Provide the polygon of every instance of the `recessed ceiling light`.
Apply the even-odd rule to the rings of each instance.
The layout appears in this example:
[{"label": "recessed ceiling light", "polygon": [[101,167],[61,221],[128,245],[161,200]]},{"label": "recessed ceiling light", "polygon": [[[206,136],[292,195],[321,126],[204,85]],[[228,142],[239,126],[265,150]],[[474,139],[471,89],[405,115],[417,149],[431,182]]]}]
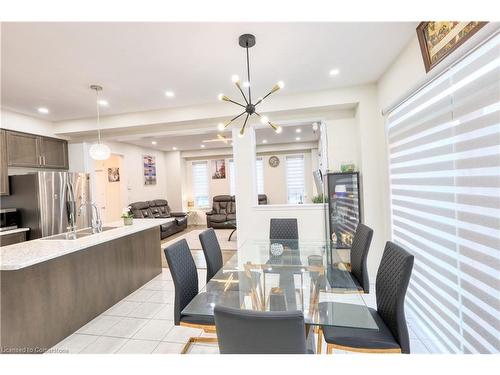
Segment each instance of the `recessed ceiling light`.
[{"label": "recessed ceiling light", "polygon": [[266,144],[267,142],[267,140],[265,139],[261,141],[263,142],[261,143]]},{"label": "recessed ceiling light", "polygon": [[39,107],[38,110],[38,112],[44,114],[48,114],[49,112],[49,110],[47,108],[43,107]]},{"label": "recessed ceiling light", "polygon": [[166,91],[165,94],[166,97],[171,98],[175,96],[175,93],[172,91]]},{"label": "recessed ceiling light", "polygon": [[153,145],[157,145],[157,141],[152,141],[151,144]]},{"label": "recessed ceiling light", "polygon": [[106,100],[100,99],[102,100],[98,100],[97,102],[100,106],[104,107],[108,107],[109,105],[108,101]]},{"label": "recessed ceiling light", "polygon": [[340,73],[339,69],[335,69],[337,68],[330,70],[329,74],[331,75],[329,76],[335,76],[339,74]]},{"label": "recessed ceiling light", "polygon": [[205,145],[203,144],[199,147],[204,148],[205,148]]},{"label": "recessed ceiling light", "polygon": [[296,141],[300,141],[302,139],[300,137],[296,137],[295,139]]},{"label": "recessed ceiling light", "polygon": [[177,147],[173,146],[175,147],[172,147],[172,150],[175,150],[173,151],[177,150]]},{"label": "recessed ceiling light", "polygon": [[299,128],[297,128],[296,131],[296,133],[301,133],[301,129]]}]

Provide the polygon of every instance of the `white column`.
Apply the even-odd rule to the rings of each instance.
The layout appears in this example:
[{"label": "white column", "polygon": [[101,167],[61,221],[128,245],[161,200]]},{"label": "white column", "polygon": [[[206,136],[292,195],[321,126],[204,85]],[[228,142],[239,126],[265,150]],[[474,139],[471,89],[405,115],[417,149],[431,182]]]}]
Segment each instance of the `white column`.
[{"label": "white column", "polygon": [[257,237],[252,235],[253,223],[253,207],[257,205],[255,155],[255,132],[253,128],[247,126],[244,136],[239,138],[239,128],[234,127],[232,132],[233,148],[233,157],[235,168],[235,186],[236,204],[237,232],[238,248],[242,245],[246,239]]}]

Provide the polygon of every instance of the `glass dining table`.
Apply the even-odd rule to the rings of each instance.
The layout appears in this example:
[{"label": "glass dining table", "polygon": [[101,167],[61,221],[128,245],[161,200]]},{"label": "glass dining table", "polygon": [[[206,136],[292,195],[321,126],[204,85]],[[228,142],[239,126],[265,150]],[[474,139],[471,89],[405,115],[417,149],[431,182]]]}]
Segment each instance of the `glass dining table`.
[{"label": "glass dining table", "polygon": [[349,250],[335,248],[331,242],[276,240],[247,240],[233,257],[229,259],[200,292],[183,310],[182,314],[197,316],[212,316],[215,305],[258,311],[287,311],[298,310],[303,312],[306,327],[317,326],[347,327],[378,330],[377,326],[350,273],[344,268],[349,256]]}]

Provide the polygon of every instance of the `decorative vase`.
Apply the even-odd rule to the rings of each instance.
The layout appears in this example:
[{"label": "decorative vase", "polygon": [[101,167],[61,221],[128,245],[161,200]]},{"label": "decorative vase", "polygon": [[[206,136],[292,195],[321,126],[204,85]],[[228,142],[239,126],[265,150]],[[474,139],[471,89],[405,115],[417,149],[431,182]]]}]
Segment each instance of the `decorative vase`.
[{"label": "decorative vase", "polygon": [[127,218],[123,218],[124,224],[125,225],[132,225],[133,223],[133,217],[125,217]]}]

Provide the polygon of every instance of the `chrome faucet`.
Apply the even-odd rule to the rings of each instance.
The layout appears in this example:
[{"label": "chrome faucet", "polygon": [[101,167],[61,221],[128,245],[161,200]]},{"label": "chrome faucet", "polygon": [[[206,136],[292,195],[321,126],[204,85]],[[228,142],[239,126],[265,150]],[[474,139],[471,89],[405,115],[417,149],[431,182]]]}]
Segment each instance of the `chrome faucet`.
[{"label": "chrome faucet", "polygon": [[84,207],[88,205],[90,205],[92,208],[93,213],[92,218],[92,229],[94,233],[98,233],[102,232],[102,222],[99,209],[98,208],[95,203],[91,202],[87,202],[82,204],[81,204],[79,208],[79,215],[81,215],[82,209]]}]

